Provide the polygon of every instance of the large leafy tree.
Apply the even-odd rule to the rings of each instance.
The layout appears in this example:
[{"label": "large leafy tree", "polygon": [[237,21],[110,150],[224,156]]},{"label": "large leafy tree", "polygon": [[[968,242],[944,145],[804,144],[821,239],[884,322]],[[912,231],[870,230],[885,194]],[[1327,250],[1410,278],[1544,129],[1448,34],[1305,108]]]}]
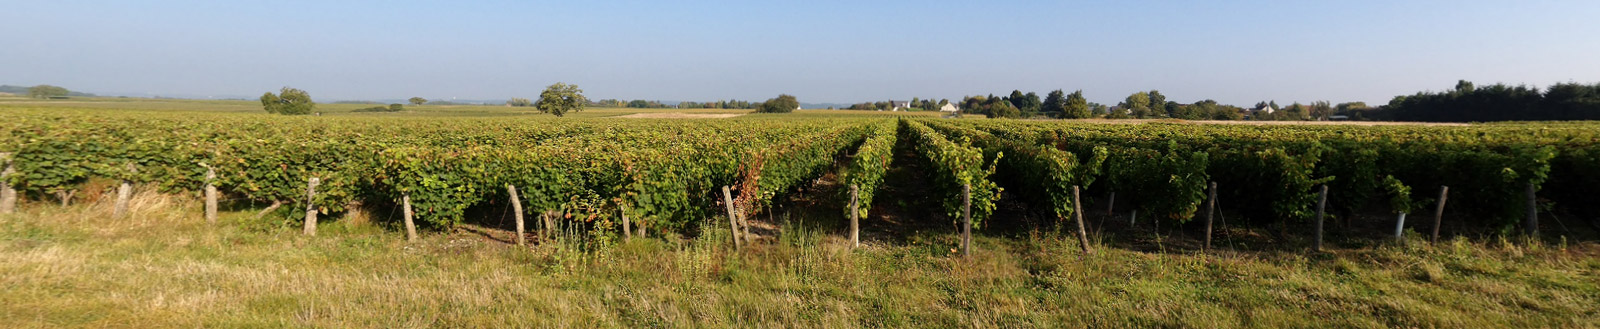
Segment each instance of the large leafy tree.
[{"label": "large leafy tree", "polygon": [[[1151,110],[1149,106],[1150,102],[1150,98],[1148,92],[1140,91],[1128,96],[1123,103],[1118,106],[1121,110],[1128,111],[1127,114],[1138,118],[1148,117]],[[1119,115],[1119,113],[1111,113],[1114,115]]]},{"label": "large leafy tree", "polygon": [[35,98],[45,98],[67,96],[70,92],[66,88],[50,85],[39,85],[28,88],[29,96]]},{"label": "large leafy tree", "polygon": [[1334,114],[1335,108],[1329,101],[1315,101],[1309,107],[1309,114],[1312,120],[1328,120],[1330,116]]},{"label": "large leafy tree", "polygon": [[1150,109],[1149,113],[1142,117],[1149,117],[1156,116],[1156,114],[1171,115],[1168,111],[1166,97],[1157,90],[1152,90],[1147,93],[1148,97],[1148,109]]},{"label": "large leafy tree", "polygon": [[758,110],[761,113],[789,113],[796,109],[800,106],[795,96],[785,94],[781,94],[777,97],[766,101],[762,103]]},{"label": "large leafy tree", "polygon": [[1027,117],[1033,116],[1040,111],[1042,103],[1040,99],[1036,93],[1030,92],[1025,94],[1015,89],[1009,96],[1005,98],[1010,104],[1020,112],[1020,116]]},{"label": "large leafy tree", "polygon": [[1029,92],[1024,95],[1023,100],[1024,106],[1018,108],[1022,110],[1025,117],[1031,117],[1037,115],[1040,111],[1042,104],[1040,97],[1034,92]]},{"label": "large leafy tree", "polygon": [[408,100],[410,104],[415,105],[421,105],[427,102],[428,100],[424,98],[420,97],[413,97]]},{"label": "large leafy tree", "polygon": [[1043,114],[1055,117],[1063,117],[1066,103],[1064,90],[1058,89],[1049,92],[1044,100],[1040,110]]},{"label": "large leafy tree", "polygon": [[302,90],[289,87],[283,87],[278,95],[271,92],[265,93],[260,99],[264,109],[269,113],[289,115],[305,115],[314,112],[315,105],[308,93]]},{"label": "large leafy tree", "polygon": [[989,98],[989,102],[983,105],[986,107],[986,112],[989,118],[1018,118],[1022,116],[1021,111],[1009,102],[999,98]]},{"label": "large leafy tree", "polygon": [[576,85],[570,85],[558,82],[547,87],[540,95],[540,97],[534,106],[539,112],[548,113],[560,117],[567,113],[578,112],[583,110],[588,101],[582,94],[583,91]]},{"label": "large leafy tree", "polygon": [[1076,119],[1089,118],[1093,115],[1089,104],[1080,89],[1066,96],[1064,103],[1063,118]]}]

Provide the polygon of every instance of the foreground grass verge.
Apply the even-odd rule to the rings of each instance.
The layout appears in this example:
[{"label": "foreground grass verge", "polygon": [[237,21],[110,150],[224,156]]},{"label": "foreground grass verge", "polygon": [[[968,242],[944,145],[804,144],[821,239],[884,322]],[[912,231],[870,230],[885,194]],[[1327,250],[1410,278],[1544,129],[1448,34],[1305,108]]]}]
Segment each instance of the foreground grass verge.
[{"label": "foreground grass verge", "polygon": [[433,234],[414,244],[380,225],[335,220],[315,237],[299,236],[296,230],[248,221],[249,213],[229,213],[218,226],[206,225],[194,214],[158,204],[138,208],[132,219],[110,220],[104,205],[63,208],[39,206],[24,214],[0,216],[0,327],[898,327],[1600,327],[1600,262],[1593,245],[1550,246],[1456,240],[1436,246],[1384,246],[1312,256],[1296,253],[1148,253],[1101,247],[1096,255],[1081,258],[1072,236],[1041,232],[1019,237],[980,236],[972,260],[951,256],[956,239],[945,232],[914,233],[898,245],[879,244],[851,252],[836,234],[802,224],[786,224],[775,240],[735,253],[725,247],[726,233],[707,228],[697,239],[663,238],[552,244],[524,249],[467,234]]}]

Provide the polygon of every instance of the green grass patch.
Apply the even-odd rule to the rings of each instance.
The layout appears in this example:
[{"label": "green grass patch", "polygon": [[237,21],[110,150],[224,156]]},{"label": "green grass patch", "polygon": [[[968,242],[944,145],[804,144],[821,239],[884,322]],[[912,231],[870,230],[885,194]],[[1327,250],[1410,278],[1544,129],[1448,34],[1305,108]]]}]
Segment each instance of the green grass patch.
[{"label": "green grass patch", "polygon": [[417,243],[404,243],[403,235],[375,224],[330,220],[314,238],[300,235],[295,227],[251,225],[250,213],[229,213],[221,225],[206,225],[190,214],[81,225],[96,213],[49,208],[0,220],[0,327],[931,327],[1600,327],[1600,266],[1593,244],[1557,247],[1457,239],[1436,246],[1379,244],[1316,256],[1290,252],[1140,252],[1100,246],[1094,255],[1082,258],[1073,236],[1041,231],[1021,237],[976,236],[977,248],[970,260],[952,254],[958,239],[947,232],[913,233],[904,245],[881,244],[850,251],[842,234],[824,226],[794,223],[781,227],[776,238],[733,252],[719,227],[703,227],[696,238],[672,237],[596,243],[575,237],[525,249],[487,240],[473,234],[431,233]]}]

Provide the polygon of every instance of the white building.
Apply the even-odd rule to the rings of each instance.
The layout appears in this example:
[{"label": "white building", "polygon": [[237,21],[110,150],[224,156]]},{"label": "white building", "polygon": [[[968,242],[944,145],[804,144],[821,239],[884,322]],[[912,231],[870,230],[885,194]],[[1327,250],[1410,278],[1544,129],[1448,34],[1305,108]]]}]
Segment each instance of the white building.
[{"label": "white building", "polygon": [[903,109],[910,109],[910,101],[895,101],[891,100],[891,111],[899,111]]},{"label": "white building", "polygon": [[957,103],[948,103],[940,107],[939,111],[949,113],[959,112],[960,108]]}]

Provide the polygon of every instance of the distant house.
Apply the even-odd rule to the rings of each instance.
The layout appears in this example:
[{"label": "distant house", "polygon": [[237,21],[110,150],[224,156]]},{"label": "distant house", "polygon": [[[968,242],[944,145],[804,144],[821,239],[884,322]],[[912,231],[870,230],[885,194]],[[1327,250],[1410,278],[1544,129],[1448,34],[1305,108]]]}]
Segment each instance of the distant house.
[{"label": "distant house", "polygon": [[898,111],[904,109],[910,109],[910,101],[897,101],[891,100],[891,111]]},{"label": "distant house", "polygon": [[944,112],[951,113],[960,111],[960,107],[955,103],[948,103],[940,107],[939,111]]},{"label": "distant house", "polygon": [[1276,110],[1273,106],[1269,105],[1265,105],[1260,108],[1255,109],[1258,112],[1263,112],[1266,114],[1271,114],[1275,112]]}]

